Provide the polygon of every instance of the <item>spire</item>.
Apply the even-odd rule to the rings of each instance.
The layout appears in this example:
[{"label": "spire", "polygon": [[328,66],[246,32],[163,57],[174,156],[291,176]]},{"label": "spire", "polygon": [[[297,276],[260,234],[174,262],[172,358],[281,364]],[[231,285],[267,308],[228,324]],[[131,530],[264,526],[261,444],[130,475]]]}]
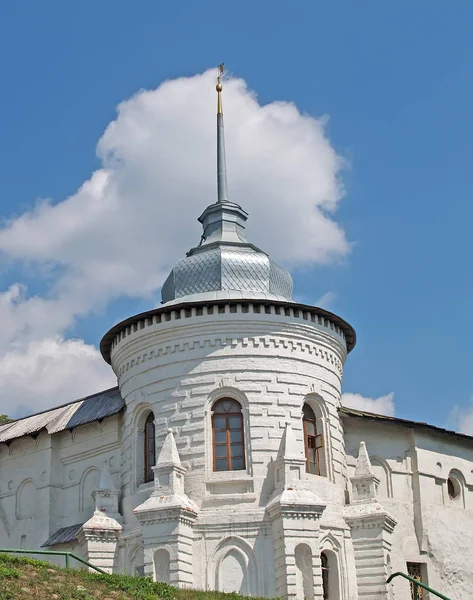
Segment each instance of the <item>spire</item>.
[{"label": "spire", "polygon": [[356,463],[355,473],[355,477],[369,476],[373,475],[371,464],[367,450],[365,442],[361,440],[360,444],[358,456]]},{"label": "spire", "polygon": [[358,456],[356,463],[354,476],[350,478],[351,480],[353,490],[352,503],[375,501],[378,491],[379,479],[374,475],[365,442],[361,440],[360,444]]},{"label": "spire", "polygon": [[290,421],[286,421],[285,428],[280,444],[278,454],[278,458],[292,459],[292,458],[305,460],[301,446],[301,445],[297,440],[293,430],[292,429]]},{"label": "spire", "polygon": [[217,119],[217,178],[218,194],[217,199],[218,203],[224,203],[228,202],[227,178],[226,173],[225,147],[224,134],[223,112],[222,105],[222,98],[221,94],[222,90],[221,78],[224,72],[224,64],[222,63],[219,67],[219,74],[217,80],[217,84],[216,88],[218,96]]},{"label": "spire", "polygon": [[167,435],[163,443],[163,445],[159,454],[156,461],[156,467],[163,467],[174,466],[178,468],[182,467],[180,459],[172,429],[168,429]]}]

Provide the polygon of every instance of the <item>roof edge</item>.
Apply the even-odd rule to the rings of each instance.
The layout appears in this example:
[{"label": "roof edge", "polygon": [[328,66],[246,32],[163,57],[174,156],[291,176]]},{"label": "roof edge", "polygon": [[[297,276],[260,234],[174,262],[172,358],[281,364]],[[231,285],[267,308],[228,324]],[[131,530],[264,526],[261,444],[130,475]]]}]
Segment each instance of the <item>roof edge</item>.
[{"label": "roof edge", "polygon": [[79,398],[63,404],[59,405],[34,413],[15,419],[10,419],[6,425],[10,425],[28,418],[35,417],[49,412],[55,410],[61,409],[76,403],[84,401],[99,395],[114,391],[119,389],[118,385],[89,395],[84,397]]},{"label": "roof edge", "polygon": [[341,406],[338,410],[342,415],[345,414],[346,416],[397,425],[410,428],[422,428],[439,434],[453,436],[465,440],[473,442],[473,435],[470,435],[439,427],[425,422],[421,422],[368,412]]},{"label": "roof edge", "polygon": [[220,299],[178,303],[169,305],[165,305],[133,316],[126,319],[113,326],[103,337],[100,343],[100,351],[105,361],[111,365],[111,348],[113,340],[117,334],[125,328],[147,318],[153,317],[155,315],[197,306],[236,304],[245,304],[270,305],[314,311],[320,316],[327,318],[342,329],[345,336],[348,354],[353,349],[356,343],[356,333],[353,327],[343,319],[335,314],[318,307],[294,302],[290,300],[273,300],[252,298],[244,299],[246,298],[229,299]]}]

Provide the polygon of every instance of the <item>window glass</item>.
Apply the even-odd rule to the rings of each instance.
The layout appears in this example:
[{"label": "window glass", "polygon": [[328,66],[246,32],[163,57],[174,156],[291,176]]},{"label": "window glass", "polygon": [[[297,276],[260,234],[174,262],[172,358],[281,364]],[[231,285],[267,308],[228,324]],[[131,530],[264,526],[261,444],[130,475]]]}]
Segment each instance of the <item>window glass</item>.
[{"label": "window glass", "polygon": [[243,440],[243,418],[241,405],[236,401],[230,398],[226,398],[216,402],[212,409],[213,457],[213,467],[215,471],[236,470],[241,470],[245,469],[245,462]]}]

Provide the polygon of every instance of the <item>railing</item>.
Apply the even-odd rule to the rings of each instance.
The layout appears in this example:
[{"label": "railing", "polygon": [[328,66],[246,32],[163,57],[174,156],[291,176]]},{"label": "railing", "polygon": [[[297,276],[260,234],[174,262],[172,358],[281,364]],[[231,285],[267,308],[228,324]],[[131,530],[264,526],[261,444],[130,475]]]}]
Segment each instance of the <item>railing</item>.
[{"label": "railing", "polygon": [[75,554],[70,552],[58,551],[38,550],[18,549],[0,549],[0,553],[12,553],[23,554],[46,555],[60,555],[65,557],[65,565],[68,569],[70,565],[70,558],[74,559],[80,562],[90,568],[102,574],[107,574],[107,572],[98,567],[91,564]]},{"label": "railing", "polygon": [[439,592],[432,589],[425,584],[418,580],[404,573],[400,572],[396,572],[388,578],[386,583],[389,584],[395,577],[399,576],[404,578],[410,581],[413,585],[413,600],[420,600],[419,593],[419,587],[425,590],[443,600],[452,600]]}]

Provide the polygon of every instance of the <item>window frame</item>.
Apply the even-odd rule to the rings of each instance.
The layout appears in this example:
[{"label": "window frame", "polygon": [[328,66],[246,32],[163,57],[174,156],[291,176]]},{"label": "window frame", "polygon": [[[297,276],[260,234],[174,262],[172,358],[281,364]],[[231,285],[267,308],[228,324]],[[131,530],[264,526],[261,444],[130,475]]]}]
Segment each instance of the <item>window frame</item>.
[{"label": "window frame", "polygon": [[[406,566],[407,574],[415,579],[421,583],[427,585],[427,567],[426,563],[416,562],[410,561],[406,561]],[[424,590],[421,586],[418,586],[418,600],[422,600],[425,595]],[[414,599],[414,584],[411,582],[409,582],[410,586],[411,598]]]},{"label": "window frame", "polygon": [[[144,443],[143,447],[144,455],[144,479],[143,483],[149,483],[154,481],[154,473],[152,469],[156,463],[156,430],[154,413],[150,412],[147,416],[144,425]],[[152,440],[152,452],[149,447],[150,437]],[[150,460],[150,454],[152,454],[155,460]],[[152,434],[150,434],[150,429],[152,430]]]},{"label": "window frame", "polygon": [[[321,459],[319,450],[324,447],[324,443],[323,434],[319,434],[317,430],[317,416],[309,403],[305,402],[302,408],[302,418],[304,441],[304,446],[306,461],[306,472],[321,476]],[[310,451],[315,449],[315,463],[310,462]],[[304,412],[306,406],[312,414],[313,418],[308,418]],[[310,434],[308,430],[309,424],[312,424],[315,435]],[[311,465],[315,464],[315,474],[311,470]]]},{"label": "window frame", "polygon": [[[212,472],[216,473],[237,472],[246,471],[245,433],[243,407],[239,401],[229,395],[218,399],[212,404],[211,415],[212,445]],[[242,454],[238,456],[232,456],[231,449],[231,431],[241,431],[241,438],[240,442],[233,442],[241,445],[242,450]],[[230,401],[239,406],[239,412],[219,412],[215,413],[215,408],[219,405],[226,401]],[[220,432],[225,431],[225,442],[216,442],[215,437],[216,431]],[[225,418],[225,428],[216,428],[215,423],[215,418]],[[217,456],[216,450],[217,446],[223,446],[224,444],[226,448],[226,456]],[[225,470],[217,470],[217,460],[223,460],[225,458],[227,463]],[[242,467],[238,469],[234,469],[232,463],[233,459],[242,459]],[[239,417],[239,428],[230,427],[230,419]]]}]

